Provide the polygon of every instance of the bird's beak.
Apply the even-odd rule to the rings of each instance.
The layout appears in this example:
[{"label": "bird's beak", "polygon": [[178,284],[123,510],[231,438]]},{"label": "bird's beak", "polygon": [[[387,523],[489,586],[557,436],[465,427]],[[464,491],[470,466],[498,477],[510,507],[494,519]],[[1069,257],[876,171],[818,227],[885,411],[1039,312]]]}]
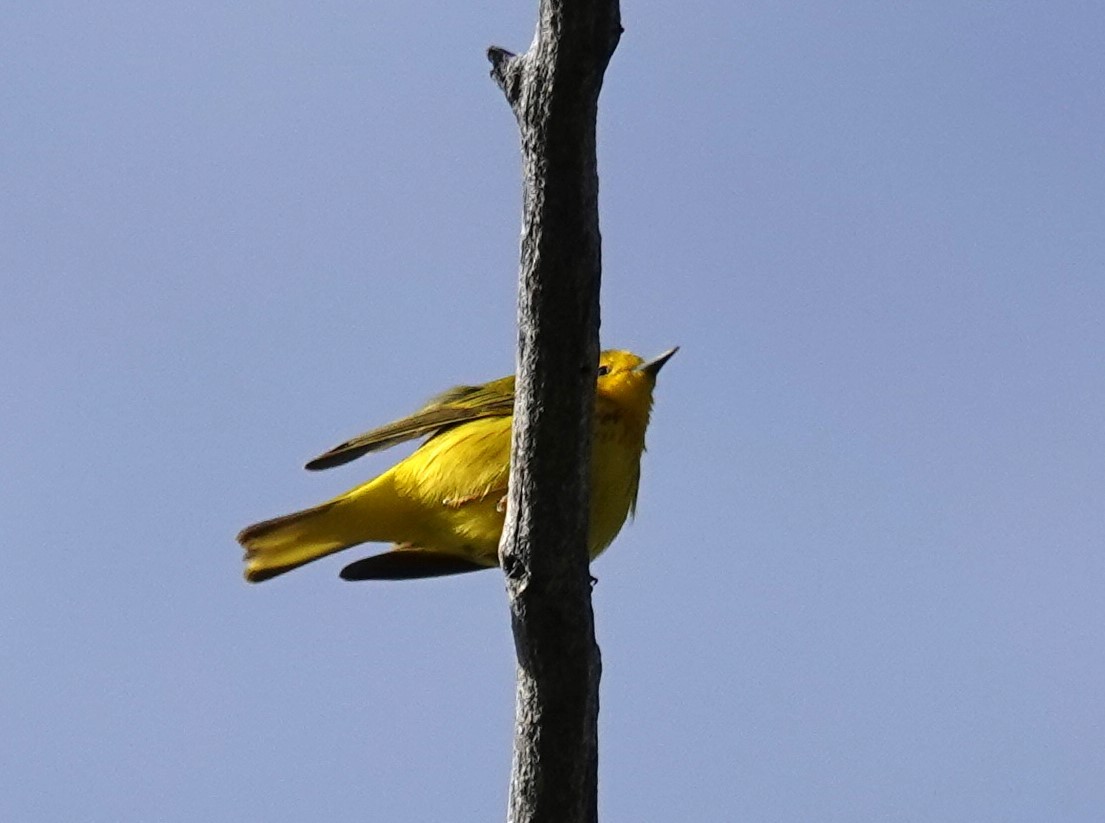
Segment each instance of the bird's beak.
[{"label": "bird's beak", "polygon": [[643,372],[654,378],[663,366],[679,349],[678,346],[669,350],[652,360],[638,366],[636,370]]}]

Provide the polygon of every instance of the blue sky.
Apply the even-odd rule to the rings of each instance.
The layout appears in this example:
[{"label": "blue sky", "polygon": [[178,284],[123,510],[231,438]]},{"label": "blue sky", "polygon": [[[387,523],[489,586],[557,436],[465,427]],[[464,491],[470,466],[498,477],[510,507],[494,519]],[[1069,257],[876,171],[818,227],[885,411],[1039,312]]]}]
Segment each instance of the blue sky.
[{"label": "blue sky", "polygon": [[[596,617],[603,654],[600,801],[604,821],[1095,821],[1105,806],[1105,417],[1105,10],[1099,3],[650,3],[625,3],[625,30],[601,98],[600,147],[604,246],[603,343],[648,355],[683,346],[660,377],[637,518],[596,566]],[[71,3],[7,4],[3,13],[0,196],[0,538],[5,566],[0,585],[0,818],[41,821],[502,820],[510,759],[514,661],[503,588],[497,573],[407,584],[345,585],[336,573],[357,549],[258,587],[245,585],[234,534],[247,523],[322,500],[386,468],[395,452],[319,475],[301,471],[304,460],[456,383],[494,378],[512,369],[520,191],[516,128],[482,54],[490,43],[521,50],[530,42],[536,3]]]}]

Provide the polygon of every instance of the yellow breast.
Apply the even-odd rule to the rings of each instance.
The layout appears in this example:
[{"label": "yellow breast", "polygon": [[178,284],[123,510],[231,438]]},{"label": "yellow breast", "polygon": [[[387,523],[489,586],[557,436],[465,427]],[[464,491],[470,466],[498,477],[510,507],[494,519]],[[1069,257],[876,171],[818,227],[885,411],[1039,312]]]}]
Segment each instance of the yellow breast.
[{"label": "yellow breast", "polygon": [[591,517],[589,547],[592,558],[597,556],[612,542],[635,506],[640,474],[640,457],[644,447],[643,430],[639,431],[619,417],[596,414],[593,432],[591,490]]}]

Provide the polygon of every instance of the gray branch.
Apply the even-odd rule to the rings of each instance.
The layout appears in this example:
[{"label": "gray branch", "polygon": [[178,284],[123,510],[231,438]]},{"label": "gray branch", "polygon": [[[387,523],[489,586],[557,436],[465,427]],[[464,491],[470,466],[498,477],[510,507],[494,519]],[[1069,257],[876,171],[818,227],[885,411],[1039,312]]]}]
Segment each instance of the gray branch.
[{"label": "gray branch", "polygon": [[599,298],[601,265],[596,148],[597,105],[604,72],[621,34],[618,0],[541,0],[536,38],[527,53],[518,56],[495,46],[488,51],[493,77],[504,92],[520,127],[524,177],[519,312],[519,353],[508,515],[499,551],[510,603],[518,662],[515,749],[509,803],[511,823],[590,823],[597,820],[597,729],[600,658],[594,632],[587,546],[591,425],[598,354]]}]

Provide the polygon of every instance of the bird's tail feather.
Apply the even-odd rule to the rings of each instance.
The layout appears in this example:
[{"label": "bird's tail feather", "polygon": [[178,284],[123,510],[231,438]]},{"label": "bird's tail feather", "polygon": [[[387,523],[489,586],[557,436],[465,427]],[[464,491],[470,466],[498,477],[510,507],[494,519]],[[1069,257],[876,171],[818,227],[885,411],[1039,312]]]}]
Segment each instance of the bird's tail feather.
[{"label": "bird's tail feather", "polygon": [[304,564],[365,541],[364,536],[353,531],[356,520],[342,510],[343,498],[338,498],[311,508],[257,523],[244,529],[236,538],[245,550],[246,568],[244,574],[248,582],[260,582],[284,573]]}]

